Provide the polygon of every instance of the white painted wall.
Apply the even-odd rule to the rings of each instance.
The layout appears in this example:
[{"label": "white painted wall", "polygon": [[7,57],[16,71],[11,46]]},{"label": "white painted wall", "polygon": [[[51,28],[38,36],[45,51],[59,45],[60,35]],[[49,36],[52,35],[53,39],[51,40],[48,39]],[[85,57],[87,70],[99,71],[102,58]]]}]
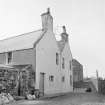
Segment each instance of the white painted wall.
[{"label": "white painted wall", "polygon": [[[72,73],[74,72],[72,71],[72,67],[71,67],[71,69],[70,69],[70,64],[69,63],[70,61],[72,61],[72,54],[71,54],[70,47],[68,42],[65,45],[64,49],[63,49],[63,52],[62,52],[62,59],[64,57],[65,60],[65,69],[64,69],[61,67],[62,68],[62,75],[64,75],[65,76],[65,83],[64,84],[62,84],[62,90],[63,92],[73,91],[73,85],[70,85],[70,74],[72,76],[72,82],[73,82],[73,74]],[[72,65],[71,66],[72,66]],[[73,83],[72,83],[73,84]]]},{"label": "white painted wall", "polygon": [[[66,62],[66,70],[61,70],[61,65],[59,61],[59,65],[56,65],[56,52],[58,52],[59,53],[59,57],[60,57],[60,52],[56,42],[55,36],[51,31],[47,31],[47,32],[44,36],[36,46],[36,85],[38,89],[39,87],[40,76],[40,72],[46,73],[45,74],[45,91],[44,89],[45,94],[51,94],[64,92],[68,92],[72,91],[72,87],[70,85],[70,80],[69,82],[70,76],[69,63],[70,62],[68,62],[71,57],[69,49],[67,44],[63,53],[63,56],[67,59]],[[52,82],[49,81],[49,76],[52,75],[54,76],[54,81]],[[61,81],[63,73],[65,76],[66,81],[63,84],[62,79]],[[68,51],[68,53],[65,52]]]},{"label": "white painted wall", "polygon": [[[40,79],[39,81],[40,72],[44,72],[45,74],[45,93],[49,94],[54,93],[59,93],[60,91],[61,86],[60,85],[60,66],[58,65],[56,65],[56,52],[60,53],[59,52],[59,51],[56,41],[55,37],[51,31],[47,31],[44,36],[36,46],[36,71],[37,85],[36,83],[38,89],[39,87],[39,83]],[[54,80],[53,82],[49,81],[49,76],[52,75],[54,76]]]}]

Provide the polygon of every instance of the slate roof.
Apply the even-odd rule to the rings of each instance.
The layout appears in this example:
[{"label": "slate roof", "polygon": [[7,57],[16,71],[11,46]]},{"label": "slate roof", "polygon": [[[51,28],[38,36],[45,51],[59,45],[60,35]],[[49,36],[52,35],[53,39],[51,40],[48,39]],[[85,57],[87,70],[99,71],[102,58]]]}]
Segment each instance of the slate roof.
[{"label": "slate roof", "polygon": [[37,43],[37,42],[42,36],[44,32],[41,30],[37,30],[39,31],[35,31],[31,32],[16,36],[12,37],[2,40],[0,40],[0,53],[12,51],[26,49],[33,48],[35,43]]},{"label": "slate roof", "polygon": [[73,59],[72,62],[73,65],[81,65],[83,64],[79,64],[81,63],[75,59]]},{"label": "slate roof", "polygon": [[80,62],[75,59],[74,60],[73,58],[72,63],[74,69],[72,70],[83,70],[83,65],[79,63]]}]

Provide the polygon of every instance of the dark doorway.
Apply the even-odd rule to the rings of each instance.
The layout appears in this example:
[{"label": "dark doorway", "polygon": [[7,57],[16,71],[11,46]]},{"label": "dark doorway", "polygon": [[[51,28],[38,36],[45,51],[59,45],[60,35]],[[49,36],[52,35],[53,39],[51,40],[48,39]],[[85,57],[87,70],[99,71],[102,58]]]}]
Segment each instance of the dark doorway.
[{"label": "dark doorway", "polygon": [[40,92],[44,95],[44,85],[45,73],[40,73],[40,77],[39,88]]}]

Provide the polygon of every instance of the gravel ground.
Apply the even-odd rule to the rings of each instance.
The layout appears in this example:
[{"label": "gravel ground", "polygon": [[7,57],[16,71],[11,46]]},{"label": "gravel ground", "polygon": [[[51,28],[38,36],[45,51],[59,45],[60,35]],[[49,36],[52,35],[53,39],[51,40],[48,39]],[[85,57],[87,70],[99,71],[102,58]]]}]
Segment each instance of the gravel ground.
[{"label": "gravel ground", "polygon": [[97,94],[91,93],[69,93],[71,94],[67,94],[63,96],[56,97],[43,99],[44,100],[38,100],[30,101],[24,100],[18,101],[14,103],[10,104],[13,105],[105,105],[105,96]]}]

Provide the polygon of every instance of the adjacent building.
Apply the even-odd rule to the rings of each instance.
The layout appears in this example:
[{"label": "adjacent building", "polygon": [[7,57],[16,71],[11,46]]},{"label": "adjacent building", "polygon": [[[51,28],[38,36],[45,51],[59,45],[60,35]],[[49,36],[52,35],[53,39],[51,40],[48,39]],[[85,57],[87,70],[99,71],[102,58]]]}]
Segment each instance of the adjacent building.
[{"label": "adjacent building", "polygon": [[73,74],[73,82],[83,81],[83,65],[79,63],[80,62],[75,59],[72,60]]},{"label": "adjacent building", "polygon": [[[65,26],[63,26],[63,31],[61,34],[61,40],[59,41],[56,40],[55,35],[53,32],[53,16],[52,18],[49,8],[45,14],[44,12],[41,16],[42,20],[42,29],[35,31],[16,36],[6,39],[0,41],[0,64],[11,66],[12,67],[17,69],[15,70],[19,70],[17,80],[19,80],[19,83],[16,85],[18,89],[19,94],[27,90],[26,88],[28,84],[26,80],[26,82],[25,86],[22,85],[24,81],[25,76],[24,76],[27,71],[32,71],[32,73],[30,74],[34,75],[30,77],[34,79],[32,79],[28,82],[31,84],[30,86],[44,94],[50,94],[70,92],[73,91],[73,83],[72,64],[72,55],[70,49],[68,37]],[[25,88],[26,90],[21,90]]]}]

